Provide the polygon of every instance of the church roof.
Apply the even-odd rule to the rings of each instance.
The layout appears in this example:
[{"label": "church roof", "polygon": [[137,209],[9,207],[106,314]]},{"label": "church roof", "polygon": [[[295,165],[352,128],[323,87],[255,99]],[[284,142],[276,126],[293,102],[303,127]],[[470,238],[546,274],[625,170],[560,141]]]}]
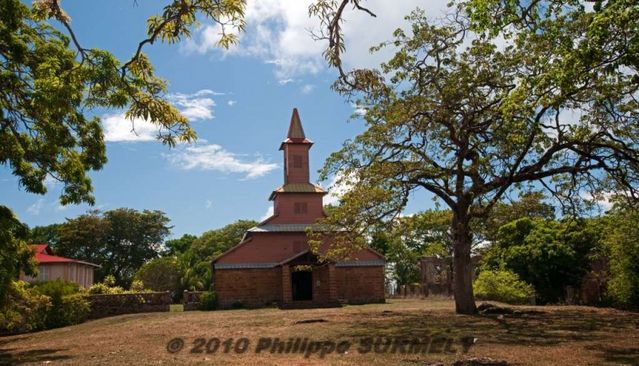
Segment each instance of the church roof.
[{"label": "church roof", "polygon": [[305,232],[306,228],[310,228],[314,231],[319,232],[323,232],[336,231],[327,225],[315,224],[266,224],[264,225],[258,226],[248,229],[247,231],[252,233],[261,232]]},{"label": "church roof", "polygon": [[290,184],[286,184],[275,189],[270,196],[268,200],[273,200],[277,193],[320,193],[325,194],[328,192],[320,186],[308,183],[294,183]]}]

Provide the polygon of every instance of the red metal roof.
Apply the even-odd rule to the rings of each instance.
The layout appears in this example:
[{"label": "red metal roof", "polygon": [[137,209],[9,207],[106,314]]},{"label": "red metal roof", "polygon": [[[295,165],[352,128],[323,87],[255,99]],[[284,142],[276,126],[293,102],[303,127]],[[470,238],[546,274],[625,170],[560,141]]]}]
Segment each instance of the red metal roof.
[{"label": "red metal roof", "polygon": [[38,264],[43,263],[78,263],[97,267],[101,266],[91,263],[87,262],[69,258],[58,256],[53,255],[52,249],[46,244],[36,244],[31,246],[34,251],[34,258]]}]

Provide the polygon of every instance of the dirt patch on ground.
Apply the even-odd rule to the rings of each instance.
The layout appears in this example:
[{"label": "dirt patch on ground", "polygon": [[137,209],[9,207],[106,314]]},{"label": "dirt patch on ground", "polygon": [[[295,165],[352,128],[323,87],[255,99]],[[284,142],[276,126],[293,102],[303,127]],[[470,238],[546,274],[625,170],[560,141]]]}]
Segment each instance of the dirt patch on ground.
[{"label": "dirt patch on ground", "polygon": [[[639,364],[639,314],[607,309],[574,306],[556,307],[532,307],[510,306],[512,314],[466,316],[454,314],[454,303],[449,300],[389,300],[388,304],[377,304],[328,309],[283,310],[275,309],[158,313],[126,315],[92,321],[75,326],[29,334],[0,338],[0,364],[21,365],[50,363],[75,365],[102,364],[116,365],[151,364],[318,365],[322,364],[345,365],[359,364],[364,365],[451,365],[458,361],[489,359],[513,365],[604,365]],[[307,322],[318,319],[322,322]]]}]

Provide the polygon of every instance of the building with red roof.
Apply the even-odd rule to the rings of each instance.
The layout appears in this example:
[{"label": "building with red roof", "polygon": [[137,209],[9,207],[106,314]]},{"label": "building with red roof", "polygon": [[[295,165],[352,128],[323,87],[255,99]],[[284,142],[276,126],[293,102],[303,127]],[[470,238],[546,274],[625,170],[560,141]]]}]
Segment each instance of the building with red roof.
[{"label": "building with red roof", "polygon": [[257,307],[275,303],[283,307],[303,307],[328,306],[350,303],[384,302],[384,276],[385,258],[373,250],[365,248],[352,255],[353,260],[338,262],[319,262],[317,257],[309,248],[306,229],[312,227],[314,231],[324,231],[326,245],[335,234],[316,224],[319,219],[326,217],[323,207],[323,196],[327,194],[325,190],[310,182],[309,151],[313,144],[305,135],[297,109],[294,108],[286,138],[280,145],[284,160],[284,184],[273,191],[268,199],[273,202],[274,214],[246,232],[241,242],[212,261],[215,289],[220,307],[228,307],[238,304],[249,307]]},{"label": "building with red roof", "polygon": [[54,255],[53,251],[48,244],[35,244],[31,246],[34,252],[34,258],[38,265],[38,277],[30,277],[21,272],[19,279],[28,282],[41,282],[60,279],[76,283],[83,287],[87,288],[94,284],[94,273],[95,269],[100,267],[99,265],[79,260]]}]

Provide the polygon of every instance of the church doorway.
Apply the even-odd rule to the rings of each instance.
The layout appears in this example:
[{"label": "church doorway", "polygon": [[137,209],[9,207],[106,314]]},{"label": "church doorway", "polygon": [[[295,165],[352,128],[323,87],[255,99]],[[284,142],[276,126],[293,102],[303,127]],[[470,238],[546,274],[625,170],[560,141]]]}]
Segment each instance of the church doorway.
[{"label": "church doorway", "polygon": [[312,291],[313,288],[312,283],[312,271],[295,271],[291,273],[292,287],[292,300],[297,301],[312,300]]}]

